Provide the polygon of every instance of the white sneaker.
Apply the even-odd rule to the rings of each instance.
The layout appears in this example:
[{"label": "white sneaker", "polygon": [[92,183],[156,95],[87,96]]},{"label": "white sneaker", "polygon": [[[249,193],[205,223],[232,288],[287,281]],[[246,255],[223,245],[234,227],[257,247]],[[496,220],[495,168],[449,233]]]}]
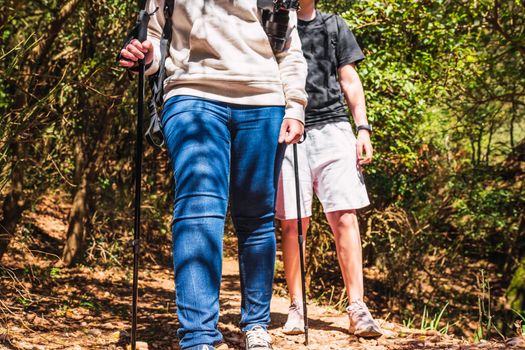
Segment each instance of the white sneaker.
[{"label": "white sneaker", "polygon": [[373,318],[370,312],[365,303],[361,300],[358,300],[351,303],[346,309],[350,320],[349,333],[360,337],[367,338],[371,338],[380,337],[382,333],[381,329],[377,323]]},{"label": "white sneaker", "polygon": [[303,306],[302,302],[297,300],[298,299],[293,299],[292,303],[289,308],[287,321],[283,327],[283,333],[289,335],[296,335],[305,333],[304,327],[304,323]]},{"label": "white sneaker", "polygon": [[272,338],[264,328],[260,326],[255,326],[250,330],[245,333],[245,350],[272,350]]}]

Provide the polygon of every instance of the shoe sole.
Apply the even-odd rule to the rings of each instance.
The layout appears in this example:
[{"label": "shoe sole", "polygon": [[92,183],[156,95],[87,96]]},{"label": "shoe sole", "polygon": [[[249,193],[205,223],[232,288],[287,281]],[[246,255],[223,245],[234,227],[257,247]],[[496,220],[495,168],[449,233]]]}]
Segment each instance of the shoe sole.
[{"label": "shoe sole", "polygon": [[377,338],[382,336],[383,334],[380,332],[376,331],[372,329],[367,329],[362,331],[354,332],[353,334],[358,337],[365,338]]},{"label": "shoe sole", "polygon": [[304,329],[295,328],[291,330],[283,330],[283,333],[286,335],[296,335],[305,334]]}]

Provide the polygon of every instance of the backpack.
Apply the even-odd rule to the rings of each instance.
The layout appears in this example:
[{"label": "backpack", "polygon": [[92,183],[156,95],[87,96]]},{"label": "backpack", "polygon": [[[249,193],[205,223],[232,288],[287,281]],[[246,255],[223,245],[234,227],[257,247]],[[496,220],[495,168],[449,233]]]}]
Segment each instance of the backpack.
[{"label": "backpack", "polygon": [[332,69],[337,77],[338,64],[337,53],[337,48],[339,36],[339,25],[338,16],[334,14],[328,14],[319,12],[324,25],[330,39],[331,49],[329,53],[330,54],[330,58],[332,65]]}]

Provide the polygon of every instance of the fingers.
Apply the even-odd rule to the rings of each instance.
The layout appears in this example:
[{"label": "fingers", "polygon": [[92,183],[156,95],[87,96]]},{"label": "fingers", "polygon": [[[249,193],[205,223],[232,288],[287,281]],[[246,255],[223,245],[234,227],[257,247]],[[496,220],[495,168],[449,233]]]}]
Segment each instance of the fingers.
[{"label": "fingers", "polygon": [[278,139],[278,143],[282,143],[286,140],[285,139],[287,132],[288,128],[288,124],[284,121],[283,122],[281,125],[281,126]]},{"label": "fingers", "polygon": [[357,160],[359,165],[361,165],[363,160],[363,143],[359,141],[358,141],[356,146]]},{"label": "fingers", "polygon": [[142,52],[147,53],[152,52],[153,50],[153,46],[151,42],[147,40],[142,43]]},{"label": "fingers", "polygon": [[138,59],[131,51],[126,48],[131,45],[129,45],[124,49],[122,49],[121,52],[121,56],[126,59],[126,60],[135,62],[139,60]]},{"label": "fingers", "polygon": [[146,57],[145,58],[145,64],[149,64],[153,61],[153,57],[154,49],[153,44],[149,41],[147,40],[142,43],[143,53],[144,51]]},{"label": "fingers", "polygon": [[123,59],[119,60],[119,65],[122,67],[127,68],[131,68],[135,66],[136,64],[135,62]]},{"label": "fingers", "polygon": [[118,61],[121,67],[130,68],[136,66],[136,62],[138,62],[138,60],[145,59],[145,63],[148,64],[153,60],[153,46],[151,42],[146,40],[142,43],[135,39],[133,39],[125,48],[121,50],[121,56],[124,58]]},{"label": "fingers", "polygon": [[357,144],[357,154],[358,164],[361,165],[366,165],[371,163],[372,162],[373,154],[373,150],[372,146],[370,142],[362,142],[358,141]]},{"label": "fingers", "polygon": [[363,159],[363,164],[369,164],[372,162],[373,156],[373,150],[372,146],[370,142],[366,143],[365,144],[365,148],[366,156],[364,160]]},{"label": "fingers", "polygon": [[130,52],[135,58],[135,60],[142,59],[144,59],[144,54],[143,50],[144,50],[142,46],[138,40],[133,40],[131,43],[126,46],[126,50]]},{"label": "fingers", "polygon": [[289,130],[288,136],[288,140],[284,140],[289,144],[294,144],[300,142],[302,137],[304,133],[304,125],[303,123],[299,121],[294,119],[290,119],[289,121],[291,126]]},{"label": "fingers", "polygon": [[284,143],[289,144],[297,143],[300,141],[304,131],[304,125],[300,121],[293,119],[284,119],[282,123],[278,141],[280,143],[286,142]]},{"label": "fingers", "polygon": [[285,138],[285,142],[288,144],[293,144],[297,143],[301,140],[302,134],[302,132],[300,132],[297,130],[292,130],[294,131],[289,131],[286,137]]}]

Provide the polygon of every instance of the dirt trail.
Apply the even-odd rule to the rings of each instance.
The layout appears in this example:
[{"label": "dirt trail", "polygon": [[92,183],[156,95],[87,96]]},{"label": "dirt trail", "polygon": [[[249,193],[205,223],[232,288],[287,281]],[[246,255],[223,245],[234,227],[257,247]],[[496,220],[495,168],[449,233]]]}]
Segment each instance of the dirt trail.
[{"label": "dirt trail", "polygon": [[[309,346],[303,346],[304,336],[287,336],[282,333],[281,328],[285,321],[289,303],[288,299],[274,296],[271,307],[271,319],[270,332],[273,336],[275,349],[289,350],[294,349],[302,350],[349,349],[391,350],[412,349],[503,349],[505,345],[488,342],[475,345],[470,345],[466,342],[450,336],[443,335],[437,332],[426,332],[405,328],[399,325],[383,321],[379,321],[385,330],[385,336],[375,340],[369,340],[359,339],[347,333],[348,319],[346,315],[332,309],[315,305],[309,305],[308,309],[310,330],[309,335]],[[238,279],[238,266],[236,261],[228,258],[223,265],[223,289],[221,297],[223,310],[219,327],[225,331],[225,338],[231,349],[242,349],[242,343],[236,327],[237,314],[240,306]]]},{"label": "dirt trail", "polygon": [[[30,235],[21,237],[13,242],[9,252],[0,266],[0,349],[43,350],[88,350],[95,349],[118,350],[128,349],[130,325],[131,285],[131,269],[117,266],[126,263],[113,260],[109,268],[104,268],[102,263],[93,266],[81,266],[70,269],[57,268],[61,243],[64,239],[66,210],[62,216],[55,214],[61,210],[55,209],[53,213],[41,212],[26,218],[34,230]],[[361,340],[347,334],[348,321],[347,316],[330,308],[309,304],[310,344],[307,348],[303,344],[303,336],[285,336],[280,330],[286,319],[288,300],[275,296],[272,303],[272,322],[269,329],[273,337],[275,350],[307,349],[311,350],[342,349],[397,350],[412,349],[499,349],[510,348],[511,342],[503,343],[485,342],[474,345],[455,337],[405,328],[396,324],[380,321],[386,335],[377,340]],[[174,302],[175,296],[170,254],[166,249],[153,258],[145,247],[141,263],[139,313],[139,340],[150,349],[179,349],[176,334],[177,322]],[[223,278],[221,294],[221,314],[219,327],[230,350],[243,349],[242,336],[238,328],[240,304],[238,265],[236,259],[226,258],[223,265]],[[525,339],[521,337],[510,340],[519,343],[525,350]]]},{"label": "dirt trail", "polygon": [[[27,349],[36,350],[59,349],[77,350],[88,349],[125,349],[129,337],[130,273],[119,268],[106,269],[79,267],[56,274],[48,284],[28,289],[34,303],[24,310],[12,308],[13,314],[7,315],[0,324],[0,349]],[[294,349],[368,349],[372,350],[403,349],[503,349],[506,345],[487,342],[476,345],[468,345],[465,341],[433,332],[423,332],[407,329],[391,323],[381,322],[386,331],[387,335],[377,340],[364,341],[348,335],[346,331],[348,321],[346,316],[329,308],[309,305],[310,333],[310,346],[304,347],[302,336],[283,336],[280,326],[285,322],[288,300],[275,296],[272,305],[272,320],[270,331],[273,336],[275,349],[289,350]],[[175,314],[172,271],[161,266],[144,266],[140,279],[139,340],[144,341],[149,349],[178,349],[176,331],[177,323]],[[229,258],[224,261],[223,281],[221,296],[221,314],[219,326],[230,349],[243,349],[241,333],[238,328],[240,303],[239,290],[238,267],[236,260]],[[11,295],[8,287],[2,294]],[[8,307],[11,299],[5,298],[5,303]]]}]

